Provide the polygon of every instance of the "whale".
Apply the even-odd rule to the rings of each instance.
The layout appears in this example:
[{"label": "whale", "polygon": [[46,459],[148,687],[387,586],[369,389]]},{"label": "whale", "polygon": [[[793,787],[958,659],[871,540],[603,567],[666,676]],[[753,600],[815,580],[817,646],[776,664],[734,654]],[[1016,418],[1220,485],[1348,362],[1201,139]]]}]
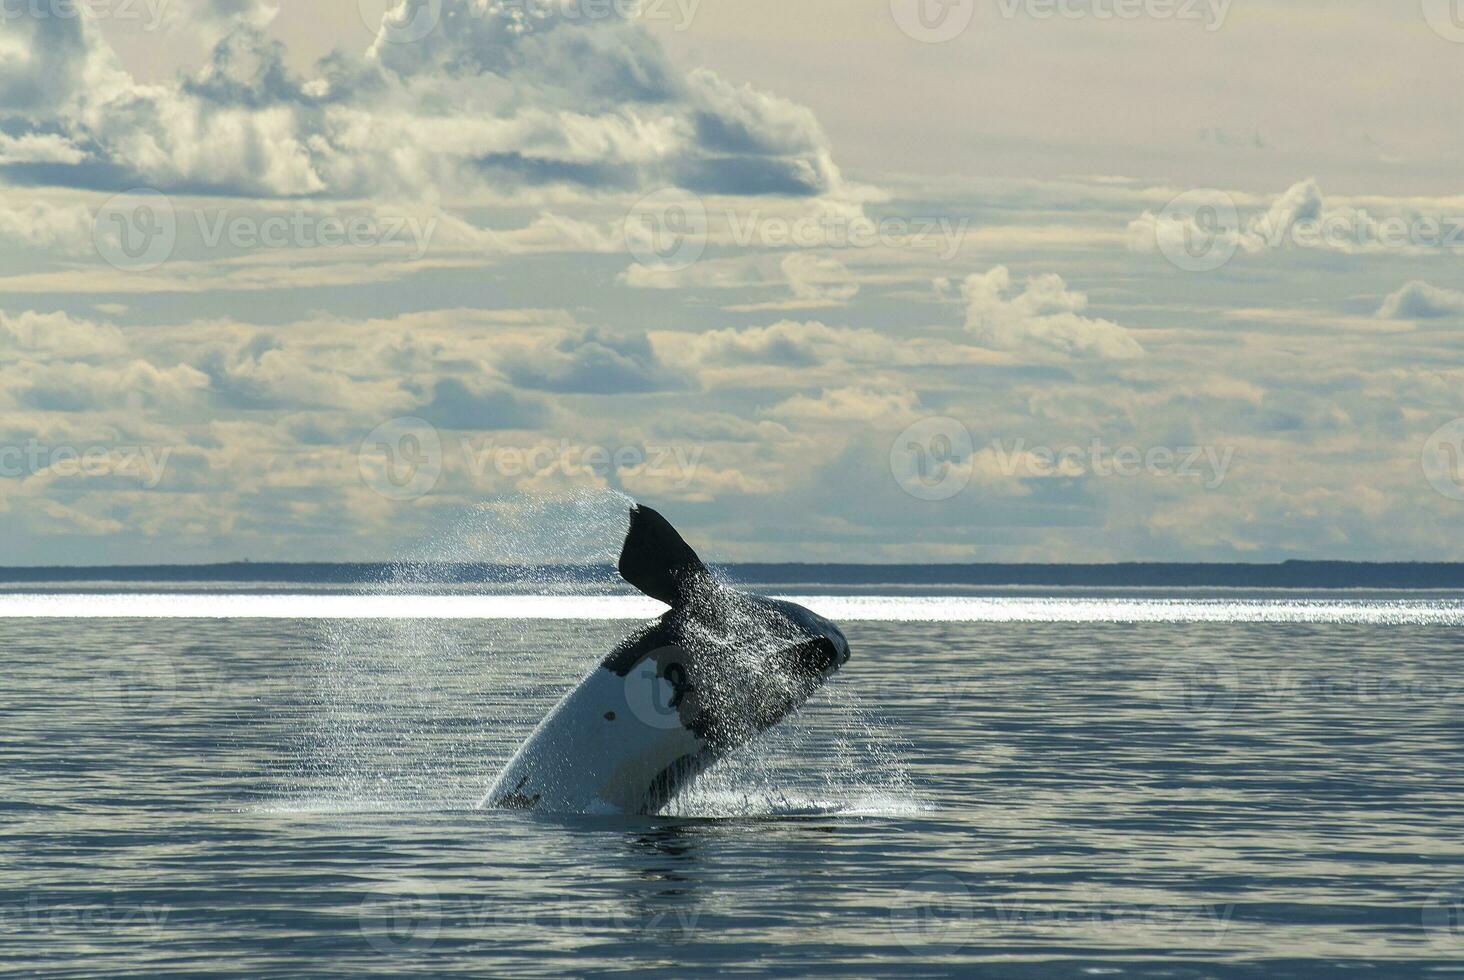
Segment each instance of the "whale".
[{"label": "whale", "polygon": [[738,590],[715,577],[665,517],[647,506],[632,506],[630,521],[617,566],[624,581],[669,607],[662,616],[635,629],[608,653],[540,722],[509,760],[483,799],[483,807],[561,813],[654,815],[722,757],[757,738],[807,702],[851,657],[846,638],[836,625],[798,604]]}]

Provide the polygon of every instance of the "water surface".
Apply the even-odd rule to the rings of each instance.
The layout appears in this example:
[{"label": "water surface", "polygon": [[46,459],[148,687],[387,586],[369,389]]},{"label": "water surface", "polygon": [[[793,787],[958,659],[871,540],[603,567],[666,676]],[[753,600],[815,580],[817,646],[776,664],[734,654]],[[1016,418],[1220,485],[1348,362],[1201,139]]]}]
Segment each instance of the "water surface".
[{"label": "water surface", "polygon": [[1029,604],[1018,617],[989,604],[963,621],[890,622],[858,615],[846,628],[856,659],[800,717],[705,780],[670,816],[620,819],[479,811],[475,804],[508,754],[567,686],[628,628],[624,621],[586,618],[389,619],[13,618],[4,620],[0,758],[0,969],[53,975],[191,973],[277,977],[322,973],[534,975],[622,972],[679,977],[708,970],[870,976],[1326,976],[1346,967],[1376,976],[1457,975],[1464,957],[1463,673],[1457,600],[1342,597],[1320,607],[1287,595],[1271,608],[1173,595],[1165,616],[1135,616],[1155,598]]}]

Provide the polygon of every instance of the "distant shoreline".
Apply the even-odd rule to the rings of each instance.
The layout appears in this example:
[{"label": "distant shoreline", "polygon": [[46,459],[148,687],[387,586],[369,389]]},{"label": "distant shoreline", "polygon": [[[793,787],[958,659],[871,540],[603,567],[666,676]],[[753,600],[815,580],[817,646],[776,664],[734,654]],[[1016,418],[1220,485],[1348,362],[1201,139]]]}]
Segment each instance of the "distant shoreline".
[{"label": "distant shoreline", "polygon": [[[1464,563],[1291,561],[1275,564],[1173,563],[1061,564],[832,564],[736,563],[716,566],[732,582],[779,586],[823,584],[835,586],[1004,586],[1158,588],[1359,589],[1412,590],[1464,589]],[[241,582],[314,585],[511,584],[597,582],[617,580],[612,565],[557,565],[529,567],[474,563],[241,563],[196,565],[141,565],[62,567],[0,567],[0,584],[116,582],[206,583]]]}]

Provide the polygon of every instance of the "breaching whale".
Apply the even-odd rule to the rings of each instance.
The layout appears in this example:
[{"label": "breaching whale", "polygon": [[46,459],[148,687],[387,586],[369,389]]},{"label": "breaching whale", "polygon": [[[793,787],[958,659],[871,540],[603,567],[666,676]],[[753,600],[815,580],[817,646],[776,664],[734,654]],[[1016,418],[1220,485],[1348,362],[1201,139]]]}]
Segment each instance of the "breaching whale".
[{"label": "breaching whale", "polygon": [[545,717],[508,763],[482,802],[487,806],[555,812],[653,814],[661,810],[681,789],[720,758],[764,732],[800,706],[850,658],[847,642],[837,626],[796,604],[739,591],[717,581],[669,522],[650,507],[634,506],[618,565],[621,576],[640,591],[671,606],[668,612],[627,636]]}]

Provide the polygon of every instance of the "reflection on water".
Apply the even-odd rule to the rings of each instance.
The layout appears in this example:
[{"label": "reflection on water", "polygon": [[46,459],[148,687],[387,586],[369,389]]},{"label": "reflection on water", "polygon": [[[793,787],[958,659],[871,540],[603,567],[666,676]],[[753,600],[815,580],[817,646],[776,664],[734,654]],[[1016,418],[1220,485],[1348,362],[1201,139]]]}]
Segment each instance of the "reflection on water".
[{"label": "reflection on water", "polygon": [[625,628],[611,622],[6,620],[0,724],[0,971],[228,973],[243,976],[430,971],[504,976],[623,971],[680,977],[722,968],[800,975],[964,975],[1319,976],[1346,967],[1394,977],[1455,969],[1464,955],[1464,769],[1460,768],[1464,666],[1457,624],[1377,622],[1358,614],[1349,622],[1157,622],[860,623],[847,630],[856,658],[795,722],[708,778],[666,818],[601,818],[479,811],[473,807],[500,764],[556,698]]}]

